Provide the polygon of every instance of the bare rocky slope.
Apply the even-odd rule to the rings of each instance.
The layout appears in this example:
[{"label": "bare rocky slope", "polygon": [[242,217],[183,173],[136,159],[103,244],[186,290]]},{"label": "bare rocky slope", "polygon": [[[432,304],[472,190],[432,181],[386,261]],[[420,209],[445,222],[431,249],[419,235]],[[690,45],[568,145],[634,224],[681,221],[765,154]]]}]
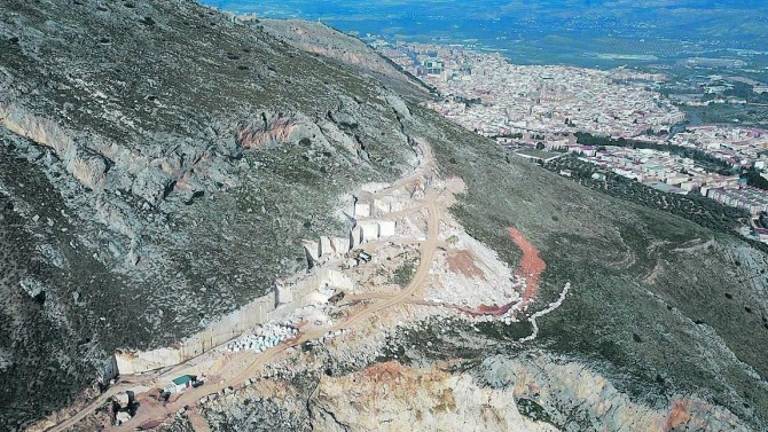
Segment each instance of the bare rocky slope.
[{"label": "bare rocky slope", "polygon": [[[400,430],[409,423],[422,430],[450,429],[466,423],[485,431],[513,426],[533,430],[765,430],[768,425],[768,256],[733,234],[708,230],[684,219],[602,195],[529,164],[510,159],[495,144],[454,125],[417,105],[429,95],[421,86],[393,72],[364,75],[336,50],[320,50],[253,22],[241,22],[188,1],[0,0],[0,329],[0,429],[13,430],[64,405],[106,373],[108,355],[117,347],[145,348],[169,344],[270,289],[275,278],[303,268],[301,240],[344,229],[331,215],[338,196],[364,182],[393,180],[415,164],[412,136],[429,140],[443,174],[462,177],[468,188],[452,211],[473,236],[491,246],[513,266],[521,255],[505,231],[515,226],[537,245],[547,265],[538,308],[552,300],[567,281],[574,287],[562,307],[541,320],[539,338],[525,346],[514,341],[530,329],[520,325],[486,324],[474,329],[460,319],[449,323],[427,322],[391,329],[379,354],[343,355],[308,349],[306,366],[263,378],[265,382],[204,405],[203,414],[215,430]],[[381,383],[391,384],[391,398],[376,397]],[[182,417],[168,429],[185,431],[190,427]],[[326,48],[334,38],[326,28],[320,38]],[[350,40],[338,34],[341,47]]]},{"label": "bare rocky slope", "polygon": [[2,1],[0,12],[0,198],[3,246],[0,327],[0,372],[7,383],[0,392],[3,423],[40,416],[48,408],[66,403],[69,396],[98,377],[109,354],[118,346],[140,348],[165,344],[195,331],[206,322],[271,289],[274,278],[303,268],[300,240],[341,229],[330,215],[337,196],[360,182],[391,179],[410,166],[415,156],[391,105],[396,99],[378,82],[362,78],[330,60],[303,53],[258,30],[232,23],[231,19],[190,2],[104,1]]},{"label": "bare rocky slope", "polygon": [[[243,22],[264,30],[275,37],[297,48],[333,59],[353,67],[360,73],[387,81],[389,85],[400,91],[411,92],[410,87],[416,84],[429,91],[434,91],[431,87],[411,76],[403,77],[404,73],[410,75],[394,62],[371,49],[361,40],[344,34],[320,22],[312,22],[301,20],[290,20],[241,18]],[[403,78],[412,78],[404,81]]]}]

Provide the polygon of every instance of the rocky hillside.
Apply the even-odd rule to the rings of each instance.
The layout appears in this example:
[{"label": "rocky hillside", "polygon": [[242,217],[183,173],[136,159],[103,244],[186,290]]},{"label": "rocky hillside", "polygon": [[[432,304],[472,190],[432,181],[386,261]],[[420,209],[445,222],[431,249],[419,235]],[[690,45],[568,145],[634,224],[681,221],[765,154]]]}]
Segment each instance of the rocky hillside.
[{"label": "rocky hillside", "polygon": [[146,347],[164,344],[195,331],[210,320],[271,289],[274,278],[304,268],[300,240],[341,229],[333,215],[338,196],[360,182],[391,179],[410,166],[415,155],[396,118],[402,102],[379,83],[362,77],[332,60],[303,53],[257,29],[250,28],[189,1],[3,1],[0,10],[0,234],[4,243],[0,290],[0,373],[5,384],[0,392],[0,427],[44,414],[98,377],[109,354],[117,347]]},{"label": "rocky hillside", "polygon": [[339,32],[322,23],[299,20],[262,19],[244,18],[239,18],[242,22],[247,23],[256,28],[261,29],[291,45],[314,54],[318,54],[338,61],[351,66],[361,73],[382,80],[402,93],[410,94],[414,91],[413,87],[414,83],[426,90],[432,91],[427,85],[411,76],[404,77],[405,71],[398,65],[389,59],[372,50],[363,41]]},{"label": "rocky hillside", "polygon": [[[202,328],[207,322],[272,289],[274,279],[304,269],[301,240],[345,229],[334,215],[339,197],[364,182],[393,180],[416,164],[412,136],[431,142],[442,175],[462,177],[467,190],[451,211],[473,237],[490,245],[513,267],[521,254],[506,232],[514,226],[537,245],[546,264],[538,308],[543,308],[568,281],[574,287],[562,307],[541,320],[538,340],[520,345],[521,325],[417,322],[392,328],[379,346],[334,352],[308,349],[299,365],[264,377],[264,383],[205,404],[202,413],[216,430],[375,430],[388,423],[393,431],[409,423],[438,430],[463,422],[482,429],[508,430],[511,425],[530,430],[764,430],[768,425],[768,256],[731,233],[711,231],[679,217],[633,205],[571,183],[537,166],[510,159],[495,145],[417,106],[429,93],[397,72],[360,74],[360,63],[332,45],[336,36],[343,48],[350,40],[327,29],[305,42],[287,37],[281,25],[241,22],[188,1],[2,0],[0,15],[0,221],[0,307],[0,429],[11,430],[68,404],[77,393],[99,381],[113,349],[160,347]],[[381,406],[378,383],[393,381],[391,401]],[[181,416],[171,429],[189,428]],[[394,420],[410,404],[415,411]]]}]

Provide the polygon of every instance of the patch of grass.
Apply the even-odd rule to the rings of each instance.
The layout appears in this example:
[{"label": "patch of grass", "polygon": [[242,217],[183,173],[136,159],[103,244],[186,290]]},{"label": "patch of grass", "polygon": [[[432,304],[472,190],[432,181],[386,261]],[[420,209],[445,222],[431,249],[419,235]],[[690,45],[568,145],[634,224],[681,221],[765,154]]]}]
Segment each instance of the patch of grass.
[{"label": "patch of grass", "polygon": [[526,398],[521,398],[516,401],[518,410],[523,416],[527,417],[536,422],[544,422],[552,424],[552,420],[550,416],[543,407],[533,400]]},{"label": "patch of grass", "polygon": [[413,258],[406,257],[401,264],[392,274],[390,278],[390,283],[395,284],[403,288],[409,284],[413,277],[416,271],[417,265],[417,260]]}]

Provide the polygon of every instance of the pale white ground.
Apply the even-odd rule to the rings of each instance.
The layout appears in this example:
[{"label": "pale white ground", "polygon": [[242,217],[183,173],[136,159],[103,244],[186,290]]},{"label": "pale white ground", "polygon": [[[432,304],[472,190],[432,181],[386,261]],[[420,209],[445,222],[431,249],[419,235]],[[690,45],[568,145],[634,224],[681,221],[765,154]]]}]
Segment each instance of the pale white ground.
[{"label": "pale white ground", "polygon": [[[436,255],[431,271],[436,277],[436,282],[427,289],[426,300],[454,305],[474,307],[481,305],[504,305],[519,299],[524,282],[514,275],[514,271],[500,259],[497,253],[482,243],[468,235],[461,225],[448,215],[444,217],[441,229],[441,238],[444,242],[444,250]],[[464,265],[455,265],[453,270],[449,264],[450,257]]]}]

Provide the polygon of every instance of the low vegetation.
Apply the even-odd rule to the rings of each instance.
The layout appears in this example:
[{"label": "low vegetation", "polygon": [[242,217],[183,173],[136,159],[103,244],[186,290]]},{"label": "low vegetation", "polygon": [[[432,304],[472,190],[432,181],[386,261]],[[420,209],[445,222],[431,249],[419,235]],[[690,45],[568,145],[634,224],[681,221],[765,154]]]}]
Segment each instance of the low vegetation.
[{"label": "low vegetation", "polygon": [[394,284],[399,286],[402,288],[406,287],[410,282],[412,278],[415,273],[417,265],[417,260],[409,257],[406,257],[400,265],[396,268],[391,277],[390,281]]}]

